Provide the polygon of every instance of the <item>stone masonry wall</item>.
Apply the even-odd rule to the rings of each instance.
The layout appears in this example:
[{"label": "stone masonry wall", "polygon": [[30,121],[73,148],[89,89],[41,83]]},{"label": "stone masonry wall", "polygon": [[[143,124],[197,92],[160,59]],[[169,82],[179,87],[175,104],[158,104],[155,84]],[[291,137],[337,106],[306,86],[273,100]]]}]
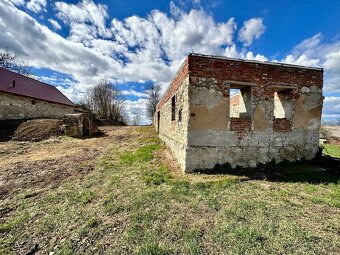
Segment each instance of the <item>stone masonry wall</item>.
[{"label": "stone masonry wall", "polygon": [[[156,129],[160,137],[170,149],[172,153],[175,157],[181,169],[185,169],[186,159],[187,136],[189,113],[188,97],[189,77],[183,79],[176,89],[171,95],[166,102],[165,101],[159,111],[160,113],[160,120],[159,125],[156,111],[154,124],[155,122]],[[174,115],[175,119],[172,121],[172,97],[175,97],[175,110]]]},{"label": "stone masonry wall", "polygon": [[14,95],[7,93],[0,93],[0,120],[22,119],[45,118],[62,118],[65,114],[74,113],[74,107],[59,104],[31,98]]}]

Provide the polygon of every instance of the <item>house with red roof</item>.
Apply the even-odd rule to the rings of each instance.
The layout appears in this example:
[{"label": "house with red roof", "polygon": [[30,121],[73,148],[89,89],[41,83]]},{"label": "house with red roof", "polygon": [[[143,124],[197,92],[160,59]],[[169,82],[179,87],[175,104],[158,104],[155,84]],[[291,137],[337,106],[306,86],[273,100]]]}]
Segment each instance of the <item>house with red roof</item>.
[{"label": "house with red roof", "polygon": [[0,68],[0,120],[15,120],[24,119],[47,118],[61,118],[68,114],[74,113],[76,106],[62,93],[55,87],[53,86],[25,76],[12,72],[3,68]]}]

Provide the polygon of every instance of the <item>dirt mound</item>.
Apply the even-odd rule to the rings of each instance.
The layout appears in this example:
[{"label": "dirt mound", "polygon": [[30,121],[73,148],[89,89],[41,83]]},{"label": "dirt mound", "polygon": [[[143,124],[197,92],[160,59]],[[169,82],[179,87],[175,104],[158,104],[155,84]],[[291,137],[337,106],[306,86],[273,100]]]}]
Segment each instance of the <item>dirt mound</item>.
[{"label": "dirt mound", "polygon": [[14,134],[12,140],[19,141],[39,141],[47,139],[54,136],[58,136],[62,135],[62,131],[61,126],[63,125],[63,121],[58,119],[39,119],[37,120],[30,120],[21,124],[17,129]]}]

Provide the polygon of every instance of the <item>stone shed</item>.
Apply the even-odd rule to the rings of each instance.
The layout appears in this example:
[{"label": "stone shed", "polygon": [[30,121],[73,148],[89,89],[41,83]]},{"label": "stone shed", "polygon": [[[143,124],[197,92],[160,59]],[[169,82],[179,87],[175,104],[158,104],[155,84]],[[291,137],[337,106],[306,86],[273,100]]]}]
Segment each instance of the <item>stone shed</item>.
[{"label": "stone shed", "polygon": [[271,162],[274,158],[277,163],[284,160],[293,161],[313,158],[318,151],[323,97],[322,93],[323,81],[323,69],[278,63],[254,61],[196,54],[191,54],[187,57],[158,105],[154,118],[154,123],[159,136],[168,146],[177,160],[180,167],[184,172],[202,171],[213,168],[218,164],[228,163],[232,166],[254,167],[260,163]]},{"label": "stone shed", "polygon": [[88,113],[78,113],[76,114],[69,114],[65,115],[63,119],[63,123],[64,123],[62,128],[65,135],[73,137],[82,137],[87,136],[94,135],[98,133],[98,127],[95,122],[93,117]]}]

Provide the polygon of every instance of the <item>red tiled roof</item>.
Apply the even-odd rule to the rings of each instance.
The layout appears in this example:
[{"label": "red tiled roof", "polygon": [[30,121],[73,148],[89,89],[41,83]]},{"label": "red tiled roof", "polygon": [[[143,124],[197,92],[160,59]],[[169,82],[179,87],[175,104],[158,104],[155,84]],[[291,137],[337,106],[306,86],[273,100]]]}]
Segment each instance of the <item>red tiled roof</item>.
[{"label": "red tiled roof", "polygon": [[[13,94],[47,101],[71,106],[76,106],[72,102],[55,87],[39,81],[16,73],[10,71],[0,67],[0,92],[10,93]],[[15,87],[13,87],[13,81],[15,81]]]}]

